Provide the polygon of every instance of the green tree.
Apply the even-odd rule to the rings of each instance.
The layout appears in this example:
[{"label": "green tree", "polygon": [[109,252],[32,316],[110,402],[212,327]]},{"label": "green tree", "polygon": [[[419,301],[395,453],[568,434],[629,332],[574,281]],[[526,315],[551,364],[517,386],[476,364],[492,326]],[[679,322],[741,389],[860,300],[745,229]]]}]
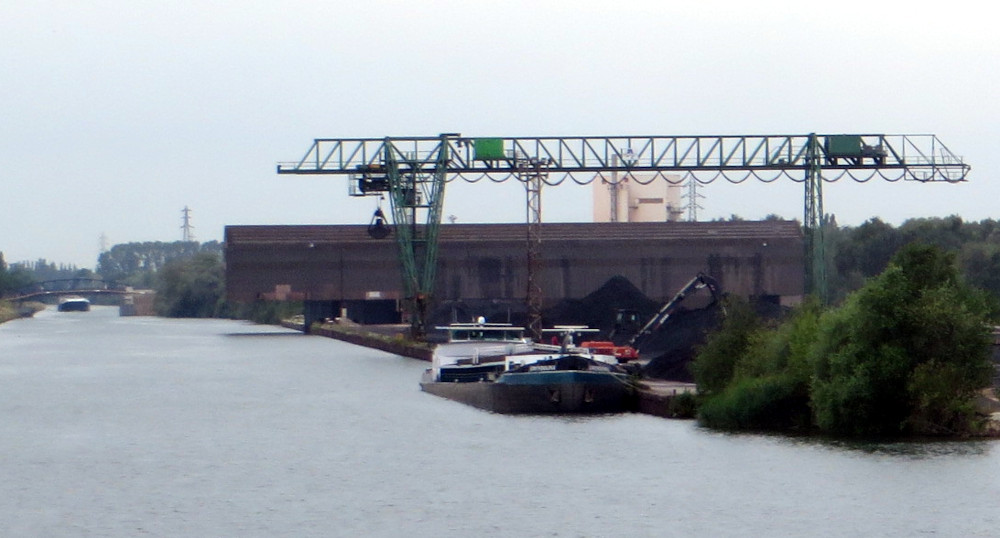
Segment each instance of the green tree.
[{"label": "green tree", "polygon": [[945,251],[952,252],[959,250],[963,244],[974,239],[971,228],[966,226],[963,220],[958,216],[953,215],[945,218],[925,218],[909,219],[899,227],[898,232],[902,237],[905,243],[915,242],[936,246]]},{"label": "green tree", "polygon": [[752,336],[763,326],[762,322],[746,299],[729,295],[722,300],[726,315],[718,331],[710,334],[691,365],[692,374],[700,392],[707,395],[718,393],[725,389],[733,379],[738,359],[745,354],[750,345]]},{"label": "green tree", "polygon": [[149,288],[154,286],[157,272],[164,268],[172,260],[189,258],[201,252],[210,252],[222,256],[222,245],[216,241],[202,243],[178,241],[174,242],[160,242],[138,242],[118,244],[99,256],[97,271],[104,279],[125,283],[137,287]]},{"label": "green tree", "polygon": [[810,300],[795,311],[788,320],[775,328],[760,327],[747,337],[745,350],[738,355],[730,382],[722,390],[706,395],[699,411],[699,420],[706,426],[726,429],[785,430],[790,429],[805,430],[811,427],[811,413],[809,405],[809,384],[811,373],[808,355],[816,336],[820,311],[819,301]]},{"label": "green tree", "polygon": [[874,277],[884,270],[892,256],[904,245],[914,243],[934,245],[948,252],[958,253],[959,270],[970,285],[986,289],[1000,298],[1000,256],[1000,227],[996,221],[988,219],[978,222],[966,223],[958,215],[944,218],[925,218],[909,219],[897,228],[874,218],[855,228],[824,225],[829,276],[830,297],[838,303],[849,293],[862,287],[866,279]]},{"label": "green tree", "polygon": [[843,274],[854,272],[865,278],[877,275],[883,271],[894,254],[903,244],[903,239],[893,226],[884,222],[877,218],[872,218],[851,231],[848,238],[841,243],[834,261],[835,270]]},{"label": "green tree", "polygon": [[0,296],[12,293],[29,286],[35,281],[30,272],[18,266],[11,268],[5,262],[2,252],[0,252]]},{"label": "green tree", "polygon": [[219,314],[224,305],[224,271],[221,259],[217,254],[210,252],[203,252],[188,258],[178,258],[167,262],[158,275],[156,289],[157,293],[155,307],[159,315],[169,317],[192,317],[196,318],[213,317]]},{"label": "green tree", "polygon": [[964,277],[969,284],[990,292],[995,296],[1000,297],[1000,244],[983,241],[966,243],[958,254],[958,260]]},{"label": "green tree", "polygon": [[906,433],[936,434],[970,432],[974,426],[972,404],[976,390],[988,385],[992,368],[988,356],[987,302],[983,296],[960,282],[953,255],[927,245],[909,245],[896,255],[885,272],[848,298],[842,307],[824,314],[820,320],[817,341],[810,353],[814,373],[811,394],[816,423],[822,430],[844,435],[894,435]]},{"label": "green tree", "polygon": [[13,265],[15,269],[22,270],[29,274],[34,282],[39,282],[53,280],[61,280],[79,278],[96,278],[96,276],[90,269],[80,269],[76,266],[71,264],[57,264],[54,262],[48,262],[45,258],[41,258],[32,262],[19,262]]}]

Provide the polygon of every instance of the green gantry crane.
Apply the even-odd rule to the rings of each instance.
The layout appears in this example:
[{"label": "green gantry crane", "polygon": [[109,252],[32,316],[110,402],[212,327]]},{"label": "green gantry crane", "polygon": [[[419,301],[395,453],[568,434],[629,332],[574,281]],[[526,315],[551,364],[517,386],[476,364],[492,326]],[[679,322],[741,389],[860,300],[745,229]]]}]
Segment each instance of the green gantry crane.
[{"label": "green gantry crane", "polygon": [[435,137],[407,137],[316,139],[300,161],[278,164],[278,174],[328,174],[349,176],[352,196],[389,196],[413,338],[424,336],[427,310],[433,291],[437,258],[437,241],[446,182],[461,179],[474,182],[487,177],[496,182],[514,179],[525,183],[527,198],[528,289],[526,293],[532,333],[540,334],[540,291],[534,280],[541,219],[540,192],[542,185],[555,185],[568,181],[585,185],[599,179],[609,183],[628,179],[642,183],[660,179],[675,183],[692,182],[709,183],[721,178],[737,184],[751,177],[768,182],[785,177],[805,185],[803,226],[806,240],[807,291],[825,300],[826,282],[822,228],[823,216],[822,183],[848,178],[861,183],[877,177],[888,181],[963,182],[971,169],[933,135],[836,134],[720,136],[493,137],[465,137],[457,133],[445,133]]}]

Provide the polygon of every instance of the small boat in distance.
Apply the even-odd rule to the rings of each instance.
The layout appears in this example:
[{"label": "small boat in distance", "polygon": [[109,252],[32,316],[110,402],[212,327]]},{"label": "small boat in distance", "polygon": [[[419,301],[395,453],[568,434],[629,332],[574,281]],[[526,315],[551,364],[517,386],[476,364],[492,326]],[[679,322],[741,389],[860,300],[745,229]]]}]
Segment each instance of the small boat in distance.
[{"label": "small boat in distance", "polygon": [[90,301],[85,298],[77,296],[64,296],[59,299],[58,307],[57,308],[59,312],[86,312],[90,310]]}]

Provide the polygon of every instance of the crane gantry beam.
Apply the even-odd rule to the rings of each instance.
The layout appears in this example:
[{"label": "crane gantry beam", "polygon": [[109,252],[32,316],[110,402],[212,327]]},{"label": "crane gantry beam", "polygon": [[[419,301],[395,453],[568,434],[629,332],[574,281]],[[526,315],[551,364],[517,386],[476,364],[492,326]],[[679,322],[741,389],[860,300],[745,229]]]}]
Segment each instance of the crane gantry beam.
[{"label": "crane gantry beam", "polygon": [[[783,176],[805,184],[804,225],[807,248],[807,279],[812,293],[825,297],[825,269],[822,233],[822,183],[847,178],[862,182],[878,177],[888,181],[963,182],[971,168],[932,135],[838,134],[698,136],[499,137],[465,137],[456,133],[445,133],[435,137],[409,137],[316,139],[300,161],[279,163],[278,174],[326,174],[351,176],[351,195],[390,195],[403,270],[404,288],[410,301],[411,328],[414,336],[422,336],[426,305],[433,291],[437,236],[445,183],[459,178],[474,182],[480,179],[532,181],[537,185],[527,185],[530,204],[541,183],[553,185],[569,179],[582,185],[600,179],[608,183],[628,179],[642,183],[661,179],[676,183],[691,181],[709,183],[719,178],[738,183],[751,177],[770,182]],[[544,168],[544,174],[525,174],[524,170]],[[539,214],[529,226],[540,224]]]},{"label": "crane gantry beam", "polygon": [[[467,138],[453,133],[436,137],[408,137],[316,139],[300,161],[279,163],[278,173],[303,174],[357,174],[365,168],[383,164],[387,153],[414,156],[427,156],[437,151],[442,144],[448,145],[448,173],[457,175],[488,174],[495,177],[516,175],[521,161],[527,159],[548,159],[548,173],[733,171],[772,171],[805,170],[811,166],[812,150],[818,151],[825,170],[866,172],[898,170],[898,176],[885,178],[924,181],[963,181],[969,168],[933,135],[895,135],[873,134],[851,135],[667,136]],[[814,149],[811,142],[814,138],[824,142]]]}]

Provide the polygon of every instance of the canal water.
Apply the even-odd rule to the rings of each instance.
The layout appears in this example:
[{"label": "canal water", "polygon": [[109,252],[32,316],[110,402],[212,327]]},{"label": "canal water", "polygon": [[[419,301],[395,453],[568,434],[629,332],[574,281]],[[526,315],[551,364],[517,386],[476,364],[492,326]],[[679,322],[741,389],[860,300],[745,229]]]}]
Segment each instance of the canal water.
[{"label": "canal water", "polygon": [[200,536],[204,537],[449,536],[1000,536],[1000,443],[993,441],[866,444],[759,435],[729,435],[701,429],[694,423],[634,414],[575,418],[495,415],[419,392],[418,381],[425,363],[279,328],[232,321],[119,318],[116,309],[98,307],[88,313],[41,312],[35,318],[0,324],[0,525],[5,536]]}]

